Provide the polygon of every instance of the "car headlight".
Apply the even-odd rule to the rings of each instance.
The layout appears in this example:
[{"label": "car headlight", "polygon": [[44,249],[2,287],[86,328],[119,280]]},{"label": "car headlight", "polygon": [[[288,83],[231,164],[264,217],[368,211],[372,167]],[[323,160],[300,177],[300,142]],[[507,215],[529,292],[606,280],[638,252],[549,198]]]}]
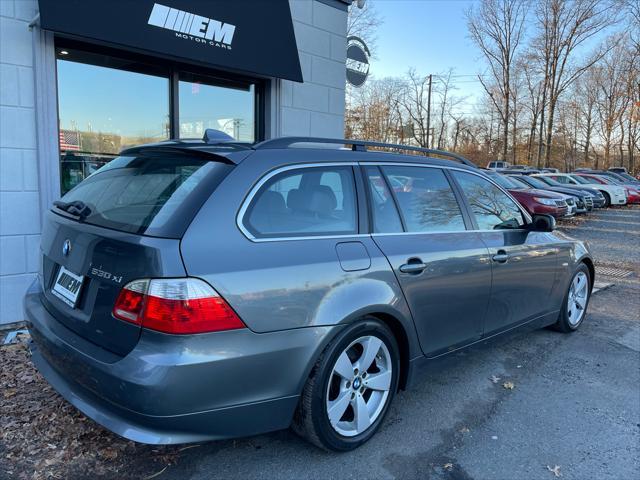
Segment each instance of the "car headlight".
[{"label": "car headlight", "polygon": [[534,197],[534,201],[535,201],[544,205],[551,206],[557,206],[556,201],[557,200],[546,198]]}]

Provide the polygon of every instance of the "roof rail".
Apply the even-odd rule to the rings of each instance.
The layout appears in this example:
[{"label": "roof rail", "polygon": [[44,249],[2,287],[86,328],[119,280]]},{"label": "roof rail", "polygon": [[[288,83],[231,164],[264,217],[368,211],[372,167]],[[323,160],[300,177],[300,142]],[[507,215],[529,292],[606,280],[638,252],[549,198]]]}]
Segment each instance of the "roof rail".
[{"label": "roof rail", "polygon": [[364,140],[346,139],[338,139],[314,137],[281,137],[263,141],[253,146],[254,150],[287,148],[296,143],[310,143],[347,145],[351,145],[351,150],[356,151],[367,151],[367,147],[375,147],[418,152],[427,155],[436,155],[452,159],[468,166],[478,168],[475,164],[461,155],[451,152],[441,150],[396,144]]}]

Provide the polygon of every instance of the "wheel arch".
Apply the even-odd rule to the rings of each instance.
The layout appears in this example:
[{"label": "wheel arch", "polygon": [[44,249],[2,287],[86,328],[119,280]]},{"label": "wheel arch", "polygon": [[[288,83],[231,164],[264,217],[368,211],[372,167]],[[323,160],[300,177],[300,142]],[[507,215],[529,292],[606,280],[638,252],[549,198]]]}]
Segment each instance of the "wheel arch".
[{"label": "wheel arch", "polygon": [[408,384],[413,357],[423,356],[416,338],[415,327],[411,318],[407,318],[400,312],[396,311],[388,305],[375,305],[365,310],[360,310],[350,315],[337,325],[322,343],[318,347],[311,357],[304,374],[300,380],[297,390],[300,394],[317,363],[319,358],[346,327],[372,317],[386,325],[391,331],[398,345],[400,357],[400,368],[399,389],[404,390]]},{"label": "wheel arch", "polygon": [[595,266],[593,261],[590,257],[586,256],[584,257],[583,257],[579,260],[578,265],[583,262],[587,267],[589,271],[590,281],[590,287],[592,291],[594,286],[595,280]]}]

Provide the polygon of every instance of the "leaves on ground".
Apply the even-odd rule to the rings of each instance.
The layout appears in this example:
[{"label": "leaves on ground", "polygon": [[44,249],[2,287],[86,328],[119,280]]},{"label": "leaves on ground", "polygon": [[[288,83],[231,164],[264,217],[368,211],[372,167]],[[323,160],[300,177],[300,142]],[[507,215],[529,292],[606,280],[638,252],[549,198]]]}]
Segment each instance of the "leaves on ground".
[{"label": "leaves on ground", "polygon": [[489,378],[492,383],[497,384],[501,379],[501,378],[495,375],[493,375]]},{"label": "leaves on ground", "polygon": [[512,390],[515,388],[515,384],[513,382],[509,381],[502,383],[502,385],[503,387],[508,390]]},{"label": "leaves on ground", "polygon": [[556,465],[552,468],[551,466],[547,465],[547,469],[552,473],[553,473],[555,477],[559,477],[563,475],[561,473],[560,470],[561,466]]},{"label": "leaves on ground", "polygon": [[55,392],[33,366],[28,349],[25,343],[28,339],[20,335],[19,342],[7,345],[0,345],[0,454],[0,478],[14,478],[20,480],[36,480],[52,478],[74,478],[85,475],[90,472],[93,479],[139,479],[151,475],[159,476],[169,466],[177,463],[181,450],[179,446],[171,447],[146,446],[122,439],[88,419]]}]

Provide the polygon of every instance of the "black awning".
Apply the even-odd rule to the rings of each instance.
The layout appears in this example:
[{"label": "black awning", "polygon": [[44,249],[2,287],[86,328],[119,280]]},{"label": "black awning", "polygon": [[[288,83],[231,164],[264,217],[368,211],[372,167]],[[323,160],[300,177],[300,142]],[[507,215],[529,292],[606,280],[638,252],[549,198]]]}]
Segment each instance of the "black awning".
[{"label": "black awning", "polygon": [[122,48],[128,48],[162,57],[253,75],[283,78],[299,82],[303,81],[288,0],[58,0],[39,0],[41,28],[61,34]]}]

